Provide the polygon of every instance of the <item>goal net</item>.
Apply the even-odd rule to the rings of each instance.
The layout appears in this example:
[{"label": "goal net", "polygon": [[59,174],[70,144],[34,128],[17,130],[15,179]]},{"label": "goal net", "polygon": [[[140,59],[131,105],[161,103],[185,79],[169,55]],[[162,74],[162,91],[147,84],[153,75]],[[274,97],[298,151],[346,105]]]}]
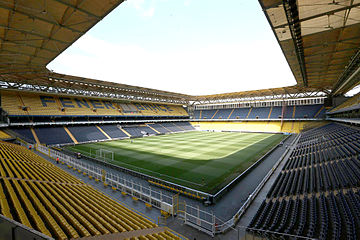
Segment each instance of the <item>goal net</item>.
[{"label": "goal net", "polygon": [[106,161],[113,161],[114,159],[114,152],[104,149],[99,149],[97,150],[96,151],[96,157],[99,159]]}]

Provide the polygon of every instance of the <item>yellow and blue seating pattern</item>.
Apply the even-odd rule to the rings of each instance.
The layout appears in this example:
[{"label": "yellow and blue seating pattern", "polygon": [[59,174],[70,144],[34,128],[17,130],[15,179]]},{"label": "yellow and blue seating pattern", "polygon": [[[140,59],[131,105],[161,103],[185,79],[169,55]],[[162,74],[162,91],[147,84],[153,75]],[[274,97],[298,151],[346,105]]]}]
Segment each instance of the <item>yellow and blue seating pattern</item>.
[{"label": "yellow and blue seating pattern", "polygon": [[147,229],[151,232],[159,229],[155,223],[125,207],[96,190],[27,149],[11,143],[0,142],[0,206],[1,214],[56,239],[66,239],[117,233],[126,233],[133,230],[134,239],[180,239],[165,229],[157,234],[136,235],[136,231]]},{"label": "yellow and blue seating pattern", "polygon": [[149,103],[143,103],[137,102],[131,103],[127,103],[115,100],[86,97],[78,97],[53,94],[49,95],[37,93],[3,90],[1,93],[1,104],[3,109],[11,116],[85,116],[174,116],[188,116],[188,114],[184,108],[180,105]]}]

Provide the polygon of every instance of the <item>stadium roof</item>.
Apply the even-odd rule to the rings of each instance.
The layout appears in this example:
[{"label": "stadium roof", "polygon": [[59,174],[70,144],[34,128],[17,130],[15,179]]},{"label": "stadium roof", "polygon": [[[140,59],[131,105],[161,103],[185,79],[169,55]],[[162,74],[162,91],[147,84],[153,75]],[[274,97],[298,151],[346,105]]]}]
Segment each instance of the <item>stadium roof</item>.
[{"label": "stadium roof", "polygon": [[321,89],[328,89],[332,90],[332,94],[343,94],[359,83],[359,78],[357,72],[359,68],[360,24],[360,2],[352,0],[259,0],[265,14],[274,32],[299,86]]},{"label": "stadium roof", "polygon": [[128,85],[93,79],[79,77],[56,73],[47,70],[42,72],[23,72],[19,74],[11,73],[12,74],[4,73],[0,74],[2,79],[6,79],[6,81],[0,81],[0,88],[27,90],[49,92],[54,92],[68,94],[74,94],[92,96],[117,98],[124,100],[149,101],[166,102],[180,104],[184,104],[188,102],[190,97],[189,95],[182,94],[135,86]]},{"label": "stadium roof", "polygon": [[221,94],[207,95],[197,96],[193,99],[201,103],[215,103],[232,102],[238,100],[257,100],[259,99],[266,100],[286,98],[309,97],[323,96],[329,93],[324,90],[319,91],[318,89],[313,89],[308,87],[292,86],[289,87],[273,88],[267,89],[247,91],[227,93]]},{"label": "stadium roof", "polygon": [[360,61],[360,55],[358,51],[360,44],[360,2],[351,0],[259,0],[262,7],[297,81],[297,86],[271,89],[200,96],[195,96],[102,81],[54,73],[46,69],[46,65],[78,39],[116,7],[121,4],[124,0],[49,0],[39,1],[35,0],[21,1],[0,0],[0,78],[3,87],[23,89],[25,85],[30,85],[38,90],[48,91],[56,89],[64,93],[70,91],[86,92],[93,95],[122,96],[128,95],[127,99],[142,100],[167,101],[177,103],[184,103],[188,101],[208,102],[226,101],[230,99],[237,99],[312,92],[318,92],[338,94],[344,93],[359,83]]},{"label": "stadium roof", "polygon": [[5,0],[0,0],[0,67],[2,72],[6,69],[7,72],[14,73],[46,71],[45,66],[109,13],[125,0],[46,0],[42,1],[34,0],[21,1]]}]

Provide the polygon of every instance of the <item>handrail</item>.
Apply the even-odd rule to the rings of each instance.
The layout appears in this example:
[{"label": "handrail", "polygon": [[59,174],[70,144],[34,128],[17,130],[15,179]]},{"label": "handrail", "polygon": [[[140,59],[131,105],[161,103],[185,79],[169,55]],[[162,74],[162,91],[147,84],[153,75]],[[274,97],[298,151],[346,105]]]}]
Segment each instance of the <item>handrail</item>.
[{"label": "handrail", "polygon": [[120,190],[125,193],[133,196],[138,198],[144,202],[150,204],[159,209],[169,211],[172,215],[173,207],[173,202],[172,204],[173,197],[145,186],[112,173],[104,173],[103,169],[87,163],[82,162],[82,161],[69,156],[68,155],[42,145],[36,143],[36,150],[54,159],[59,157],[59,161],[63,162],[67,165],[71,167],[79,170],[94,178],[99,180],[103,178],[104,182],[114,188]]}]

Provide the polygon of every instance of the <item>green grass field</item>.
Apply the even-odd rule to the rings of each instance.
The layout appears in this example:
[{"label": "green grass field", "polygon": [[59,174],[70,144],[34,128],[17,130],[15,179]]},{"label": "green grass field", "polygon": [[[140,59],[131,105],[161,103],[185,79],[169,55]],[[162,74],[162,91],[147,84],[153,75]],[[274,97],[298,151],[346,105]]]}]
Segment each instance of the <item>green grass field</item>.
[{"label": "green grass field", "polygon": [[182,185],[210,193],[214,193],[244,171],[263,155],[282,140],[284,136],[280,134],[245,133],[227,132],[205,132],[195,131],[192,132],[172,134],[133,139],[133,143],[128,139],[97,143],[85,144],[67,147],[70,151],[80,152],[87,155],[95,154],[96,149],[104,149],[114,152],[114,161],[108,160],[111,163]]}]

